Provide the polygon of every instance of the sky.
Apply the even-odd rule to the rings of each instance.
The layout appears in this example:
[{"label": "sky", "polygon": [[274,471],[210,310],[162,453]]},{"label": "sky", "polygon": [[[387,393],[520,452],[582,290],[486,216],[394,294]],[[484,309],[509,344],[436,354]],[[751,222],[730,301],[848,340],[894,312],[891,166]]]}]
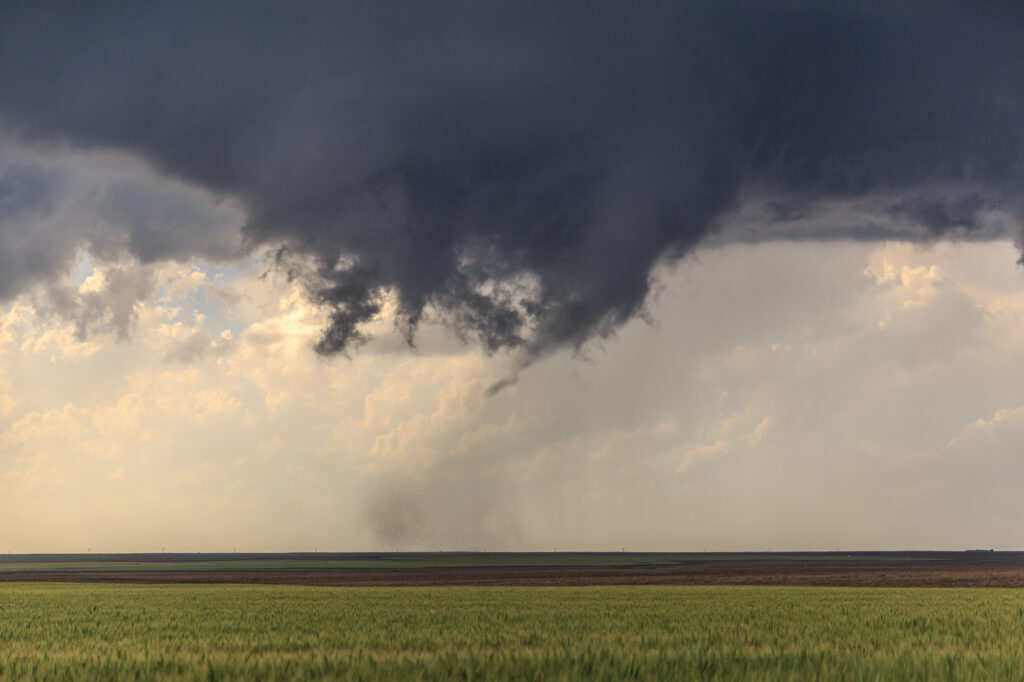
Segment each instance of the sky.
[{"label": "sky", "polygon": [[1024,535],[1024,342],[1024,70],[1024,11],[1003,2],[867,2],[417,3],[389,0],[375,4],[177,3],[7,3],[0,7],[0,552],[399,550],[643,550],[1020,549]]}]

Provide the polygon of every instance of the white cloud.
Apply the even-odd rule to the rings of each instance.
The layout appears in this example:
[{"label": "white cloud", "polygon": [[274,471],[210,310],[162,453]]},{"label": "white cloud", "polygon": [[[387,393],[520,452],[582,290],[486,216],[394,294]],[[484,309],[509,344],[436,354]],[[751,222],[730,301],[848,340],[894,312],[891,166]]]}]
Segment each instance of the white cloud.
[{"label": "white cloud", "polygon": [[700,460],[718,458],[728,453],[731,447],[730,442],[724,439],[720,439],[710,444],[687,447],[682,454],[681,461],[676,472],[684,472],[696,462]]},{"label": "white cloud", "polygon": [[773,423],[771,417],[764,417],[751,432],[743,436],[743,440],[751,447],[755,447],[759,445],[772,427]]}]

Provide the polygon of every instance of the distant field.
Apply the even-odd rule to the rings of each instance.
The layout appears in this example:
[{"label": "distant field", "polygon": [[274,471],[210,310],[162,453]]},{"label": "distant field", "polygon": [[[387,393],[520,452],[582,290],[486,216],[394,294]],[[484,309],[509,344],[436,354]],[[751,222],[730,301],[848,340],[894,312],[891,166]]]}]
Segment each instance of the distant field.
[{"label": "distant field", "polygon": [[0,560],[0,571],[52,570],[93,570],[114,571],[118,570],[201,571],[241,570],[264,571],[287,570],[350,570],[485,567],[668,565],[680,562],[683,555],[663,554],[557,554],[447,553],[403,554],[396,553],[375,556],[359,555],[348,556],[332,554],[296,556],[292,555],[253,557],[221,554],[177,559],[151,555],[137,557],[133,560],[122,560],[116,555],[100,558],[84,558],[80,555],[68,556],[57,555]]},{"label": "distant field", "polygon": [[865,552],[677,553],[581,552],[517,553],[436,552],[432,553],[146,554],[0,555],[0,582],[84,582],[150,584],[191,583],[345,586],[418,586],[471,585],[480,586],[687,585],[743,584],[748,585],[901,587],[1024,587],[1024,552]]},{"label": "distant field", "polygon": [[1024,680],[1024,593],[1008,590],[948,590],[732,587],[442,588],[324,588],[245,586],[113,586],[20,583],[0,586],[0,680],[154,679],[199,680],[386,679],[450,680],[547,679],[580,680],[662,679],[753,680]]},{"label": "distant field", "polygon": [[551,552],[547,553],[502,553],[439,552],[429,553],[341,554],[336,553],[256,555],[250,554],[232,554],[40,555],[0,555],[0,572],[37,571],[255,571],[417,569],[529,567],[583,567],[668,566],[706,562],[728,563],[737,562],[874,562],[898,560],[907,563],[934,562],[946,555],[941,553],[629,553],[622,552],[594,553]]}]

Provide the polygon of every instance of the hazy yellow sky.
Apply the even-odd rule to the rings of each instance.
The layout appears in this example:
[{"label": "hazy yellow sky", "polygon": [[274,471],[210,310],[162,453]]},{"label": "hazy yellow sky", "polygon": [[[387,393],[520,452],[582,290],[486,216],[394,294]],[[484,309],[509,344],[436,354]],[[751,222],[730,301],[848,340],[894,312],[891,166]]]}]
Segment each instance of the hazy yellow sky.
[{"label": "hazy yellow sky", "polygon": [[[368,549],[770,549],[1015,547],[1024,526],[1024,506],[1017,492],[1024,479],[1024,391],[1016,377],[1024,362],[1024,281],[1011,243],[978,244],[767,244],[700,249],[676,268],[660,270],[649,323],[637,319],[581,356],[560,351],[520,374],[517,383],[491,398],[484,391],[515,367],[508,354],[486,355],[433,323],[423,328],[417,352],[410,352],[386,314],[372,327],[373,339],[348,357],[322,358],[311,351],[324,319],[295,283],[271,272],[258,257],[231,269],[193,262],[140,267],[153,284],[133,305],[124,339],[112,328],[80,336],[73,321],[47,312],[30,292],[1,309],[0,330],[0,535],[14,552]],[[113,275],[84,256],[64,284],[80,298],[103,289]]]}]

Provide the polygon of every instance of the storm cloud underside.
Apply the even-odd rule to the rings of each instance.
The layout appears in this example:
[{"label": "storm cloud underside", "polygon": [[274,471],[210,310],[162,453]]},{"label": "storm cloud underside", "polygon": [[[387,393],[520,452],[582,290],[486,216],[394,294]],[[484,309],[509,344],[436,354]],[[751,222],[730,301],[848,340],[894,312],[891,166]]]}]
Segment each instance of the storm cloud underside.
[{"label": "storm cloud underside", "polygon": [[[327,3],[291,5],[276,3],[5,3],[0,10],[0,120],[16,145],[118,152],[141,158],[162,175],[243,207],[245,248],[270,246],[332,313],[317,348],[325,353],[344,352],[362,339],[361,327],[380,313],[384,295],[396,297],[398,322],[411,342],[425,311],[434,310],[458,332],[477,337],[486,350],[517,349],[526,362],[547,351],[609,334],[643,310],[655,266],[681,258],[703,240],[830,239],[984,239],[1017,235],[1024,175],[1024,13],[1011,2],[746,3],[716,2]],[[181,199],[168,223],[166,201],[111,194],[102,219],[26,240],[25,219],[44,225],[64,186],[29,165],[0,162],[0,262],[0,296],[8,297],[68,266],[77,248],[127,254],[143,262],[188,257],[231,258],[236,254],[218,221]]]}]

